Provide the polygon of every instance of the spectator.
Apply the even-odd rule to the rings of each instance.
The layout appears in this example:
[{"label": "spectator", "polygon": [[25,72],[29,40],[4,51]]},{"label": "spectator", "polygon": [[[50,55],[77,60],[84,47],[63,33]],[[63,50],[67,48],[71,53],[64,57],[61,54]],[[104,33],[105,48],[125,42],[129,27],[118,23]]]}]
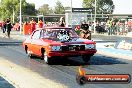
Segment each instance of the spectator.
[{"label": "spectator", "polygon": [[2,22],[2,28],[4,34],[6,31],[6,21],[4,20],[3,24]]},{"label": "spectator", "polygon": [[120,22],[119,21],[115,23],[117,24],[115,25],[116,27],[116,35],[119,35],[120,33]]},{"label": "spectator", "polygon": [[117,32],[116,25],[114,21],[113,20],[111,27],[111,36],[113,34],[114,36]]},{"label": "spectator", "polygon": [[61,27],[65,27],[65,24],[63,16],[62,18],[61,16],[59,26]]},{"label": "spectator", "polygon": [[31,28],[31,32],[30,30],[31,34],[36,28],[36,23],[34,19],[32,17],[32,20],[30,22]]},{"label": "spectator", "polygon": [[41,20],[38,21],[38,26],[39,28],[43,28],[43,21]]},{"label": "spectator", "polygon": [[86,39],[88,39],[86,38],[91,39],[91,32],[89,30],[89,25],[85,22],[84,21],[81,25],[81,33],[80,33],[82,38]]},{"label": "spectator", "polygon": [[97,32],[98,33],[102,33],[103,32],[103,28],[101,27],[99,23],[95,25],[97,26],[95,27]]},{"label": "spectator", "polygon": [[64,21],[61,21],[60,23],[60,27],[65,27],[65,25]]},{"label": "spectator", "polygon": [[10,21],[10,18],[7,18],[6,23],[6,27],[7,31],[6,29],[8,38],[10,38],[10,32],[12,28],[12,25]]},{"label": "spectator", "polygon": [[120,26],[120,35],[123,35],[124,33],[125,27],[124,23],[121,23]]},{"label": "spectator", "polygon": [[108,35],[112,35],[112,28],[111,30],[112,22],[114,20],[108,20]]}]

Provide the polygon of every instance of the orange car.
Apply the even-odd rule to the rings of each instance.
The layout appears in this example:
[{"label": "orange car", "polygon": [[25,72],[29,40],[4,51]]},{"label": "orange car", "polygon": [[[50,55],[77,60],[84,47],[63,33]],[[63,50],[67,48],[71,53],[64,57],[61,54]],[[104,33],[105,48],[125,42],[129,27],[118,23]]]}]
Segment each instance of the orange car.
[{"label": "orange car", "polygon": [[43,60],[48,64],[52,64],[52,59],[55,57],[63,57],[78,56],[82,56],[82,58],[84,62],[88,62],[89,61],[91,56],[93,56],[96,52],[96,44],[95,42],[91,40],[85,39],[80,38],[73,29],[64,27],[46,27],[48,28],[44,28],[41,30],[36,30],[31,34],[29,38],[28,38],[23,42],[23,46],[27,54],[31,57],[33,56],[31,55],[36,55],[42,57]]}]

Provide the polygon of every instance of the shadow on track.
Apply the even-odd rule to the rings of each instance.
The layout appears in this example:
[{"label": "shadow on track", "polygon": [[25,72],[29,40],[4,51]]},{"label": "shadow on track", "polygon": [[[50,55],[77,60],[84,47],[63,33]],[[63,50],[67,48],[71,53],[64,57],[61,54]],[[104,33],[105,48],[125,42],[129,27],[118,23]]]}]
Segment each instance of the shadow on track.
[{"label": "shadow on track", "polygon": [[106,65],[119,64],[129,64],[127,62],[123,61],[122,61],[118,58],[109,57],[103,56],[93,56],[90,61],[90,65]]},{"label": "shadow on track", "polygon": [[[105,65],[120,64],[128,64],[126,62],[122,61],[121,61],[117,58],[108,57],[102,56],[95,56],[91,57],[91,60],[87,63],[83,62],[81,57],[68,57],[58,58],[54,58],[53,61],[52,65],[56,65],[69,66],[77,66],[92,65]],[[44,60],[41,60],[41,58],[35,56],[32,58],[30,59],[34,59],[40,62],[45,64]]]}]

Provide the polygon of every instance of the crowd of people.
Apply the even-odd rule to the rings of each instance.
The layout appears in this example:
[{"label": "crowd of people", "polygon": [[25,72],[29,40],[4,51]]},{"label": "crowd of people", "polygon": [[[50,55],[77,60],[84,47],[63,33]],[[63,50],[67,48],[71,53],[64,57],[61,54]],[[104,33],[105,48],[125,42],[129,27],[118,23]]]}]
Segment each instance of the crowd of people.
[{"label": "crowd of people", "polygon": [[[125,35],[129,32],[132,32],[132,22],[130,21],[117,21],[117,23],[114,19],[110,19],[112,20],[108,20],[107,22],[98,22],[98,20],[95,25],[94,23],[95,22],[90,22],[86,23],[85,21],[85,24],[88,24],[88,28],[87,29],[92,32],[94,32],[94,24],[95,26],[96,24],[95,28],[96,33],[100,34],[104,34],[105,33],[109,35]],[[82,22],[81,26],[83,25],[83,24]],[[82,28],[80,29],[85,29],[83,28],[81,27]]]},{"label": "crowd of people", "polygon": [[[103,22],[99,21],[101,22],[97,21],[96,23],[92,22],[84,22],[86,21],[82,22],[81,26],[80,24],[81,33],[80,31],[81,36],[83,36],[85,38],[89,37],[91,34],[91,33],[96,31],[96,32],[100,34],[107,33],[109,35],[125,35],[129,32],[132,32],[132,22],[130,21],[116,21],[113,19],[109,20],[106,21],[108,22]],[[44,28],[42,27],[50,24],[45,23],[40,19],[37,24],[36,21],[32,18],[30,22],[26,22],[22,25],[24,26],[25,25],[30,25],[30,29],[28,26],[27,30],[28,28],[28,33],[26,34],[31,34],[36,28],[36,24],[37,26],[37,27],[42,28]],[[2,27],[3,31],[3,32],[6,36],[10,38],[10,35],[11,29],[15,26],[11,24],[11,19],[9,18],[7,18],[3,23]],[[65,27],[66,24],[65,23],[64,17],[61,17],[59,21],[60,22],[52,23],[53,26],[53,24],[57,25],[61,27]],[[94,26],[95,28],[95,29],[94,31]],[[95,26],[93,25],[97,25]]]},{"label": "crowd of people", "polygon": [[[19,31],[20,29],[20,24],[18,23],[15,24],[11,23],[11,19],[9,18],[8,18],[2,22],[1,28],[5,37],[6,35],[9,39],[10,38],[10,34],[11,30],[14,30]],[[39,28],[43,28],[43,21],[40,19],[37,24],[36,22],[32,17],[31,21],[23,23],[22,26],[23,24],[22,28],[23,26],[22,30],[25,31],[24,28],[25,25],[30,27],[27,27],[29,28],[25,30],[28,30],[28,34],[31,34],[36,28],[36,24]]]},{"label": "crowd of people", "polygon": [[[91,33],[97,32],[95,33],[100,34],[104,34],[104,33],[108,35],[126,35],[130,32],[132,32],[132,21],[128,20],[129,21],[122,20],[124,21],[120,20],[118,21],[114,19],[111,19],[106,22],[103,22],[99,21],[101,22],[97,21],[96,23],[92,22],[88,22],[84,21],[81,23],[80,27],[77,26],[75,29],[78,35],[79,35],[83,38],[91,39]],[[79,33],[78,31],[79,28]]]},{"label": "crowd of people", "polygon": [[132,25],[131,21],[125,21],[121,22],[123,21],[118,21],[116,22],[115,20],[111,19],[111,20],[106,21],[108,22],[97,22],[96,25],[96,29],[97,33],[107,33],[109,35],[126,35],[127,33],[132,31]]},{"label": "crowd of people", "polygon": [[110,20],[106,23],[106,27],[108,31],[108,35],[126,35],[127,33],[132,31],[132,26],[131,21],[127,21],[121,22],[122,21],[115,22],[114,20]]},{"label": "crowd of people", "polygon": [[57,24],[57,21],[56,23],[50,22],[47,23],[46,21],[45,23],[40,19],[37,24],[36,22],[33,18],[30,22],[26,22],[23,24],[23,28],[24,34],[28,35],[26,34],[31,34],[36,28],[40,28],[53,26],[56,27],[57,26],[61,27],[65,27],[65,24],[64,19],[62,16]]}]

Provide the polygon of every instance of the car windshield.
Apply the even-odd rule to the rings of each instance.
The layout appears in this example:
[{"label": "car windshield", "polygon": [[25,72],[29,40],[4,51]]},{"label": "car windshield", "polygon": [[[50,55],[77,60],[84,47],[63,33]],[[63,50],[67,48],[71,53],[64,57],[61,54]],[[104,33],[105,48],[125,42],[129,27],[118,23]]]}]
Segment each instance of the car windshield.
[{"label": "car windshield", "polygon": [[62,40],[64,37],[65,39],[72,38],[78,38],[78,36],[75,31],[69,28],[70,29],[58,29],[60,28],[56,29],[50,29],[52,28],[48,29],[44,29],[42,33],[41,34],[41,38],[49,38]]}]

